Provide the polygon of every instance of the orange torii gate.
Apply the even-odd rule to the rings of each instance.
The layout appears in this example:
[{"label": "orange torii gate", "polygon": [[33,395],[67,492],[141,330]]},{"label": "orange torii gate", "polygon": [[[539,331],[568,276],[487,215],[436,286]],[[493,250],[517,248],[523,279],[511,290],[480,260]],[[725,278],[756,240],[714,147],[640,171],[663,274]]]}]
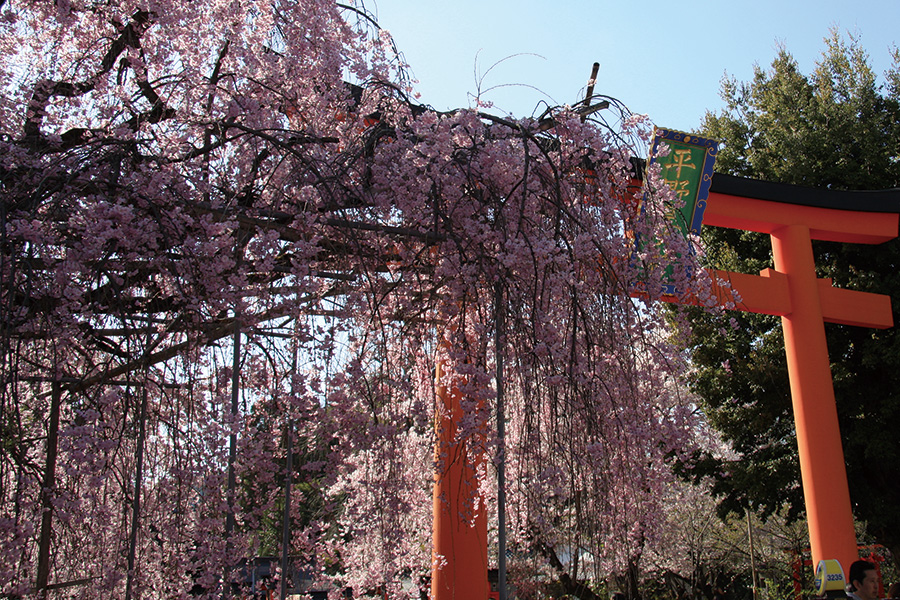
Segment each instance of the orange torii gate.
[{"label": "orange torii gate", "polygon": [[[816,278],[812,239],[876,245],[897,237],[900,218],[900,191],[852,192],[813,189],[716,174],[714,178],[704,214],[704,224],[770,234],[775,265],[757,275],[719,271],[713,272],[714,292],[723,305],[733,301],[737,310],[781,316],[783,328],[813,563],[835,558],[846,570],[858,555],[825,334],[824,322],[886,329],[894,324],[890,297],[832,287],[832,281]],[[436,559],[432,579],[432,600],[464,600],[488,598],[487,524],[483,509],[475,520],[465,518],[464,512],[483,507],[483,500],[478,498],[474,472],[459,461],[435,478],[433,540]],[[444,410],[438,425],[437,452],[466,453],[466,449],[451,445],[456,421],[460,416],[459,390],[439,388],[439,404]],[[729,285],[716,284],[724,279]]]},{"label": "orange torii gate", "polygon": [[[811,239],[866,244],[880,244],[898,236],[898,192],[841,192],[803,188],[716,175],[704,218],[705,224],[770,234],[775,268],[765,269],[759,276],[717,272],[718,277],[727,279],[740,296],[737,309],[781,316],[783,329],[813,563],[836,558],[846,570],[858,555],[825,334],[824,322],[888,329],[894,324],[890,297],[832,287],[832,280],[816,278]],[[720,300],[728,300],[728,292],[719,288]]]}]

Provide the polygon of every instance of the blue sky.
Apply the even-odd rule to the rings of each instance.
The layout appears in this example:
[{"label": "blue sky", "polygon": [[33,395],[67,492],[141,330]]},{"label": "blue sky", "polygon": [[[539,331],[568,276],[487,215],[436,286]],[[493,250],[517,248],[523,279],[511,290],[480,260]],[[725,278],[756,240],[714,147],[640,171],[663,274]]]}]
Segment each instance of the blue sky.
[{"label": "blue sky", "polygon": [[794,55],[804,73],[811,72],[824,47],[823,39],[832,27],[857,34],[877,74],[890,67],[892,46],[900,41],[900,0],[799,2],[794,0],[737,2],[726,0],[645,0],[638,2],[599,0],[462,0],[435,2],[428,0],[370,0],[367,4],[383,28],[390,31],[419,83],[420,101],[441,110],[472,105],[472,97],[481,85],[482,97],[494,103],[493,112],[529,116],[542,100],[551,104],[571,104],[581,99],[594,61],[601,63],[595,92],[614,96],[635,112],[648,114],[656,125],[688,131],[698,126],[707,110],[720,110],[719,83],[726,73],[742,81],[750,79],[754,63],[767,68],[781,43]]}]

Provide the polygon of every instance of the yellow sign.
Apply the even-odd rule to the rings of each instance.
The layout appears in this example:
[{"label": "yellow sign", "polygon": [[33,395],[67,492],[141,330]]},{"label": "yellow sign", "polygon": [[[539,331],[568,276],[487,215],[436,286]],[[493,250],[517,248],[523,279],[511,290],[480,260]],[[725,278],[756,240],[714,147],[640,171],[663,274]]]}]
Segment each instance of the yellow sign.
[{"label": "yellow sign", "polygon": [[816,569],[814,583],[817,597],[830,596],[829,592],[838,592],[843,595],[846,584],[843,571],[839,561],[833,560],[820,560]]}]

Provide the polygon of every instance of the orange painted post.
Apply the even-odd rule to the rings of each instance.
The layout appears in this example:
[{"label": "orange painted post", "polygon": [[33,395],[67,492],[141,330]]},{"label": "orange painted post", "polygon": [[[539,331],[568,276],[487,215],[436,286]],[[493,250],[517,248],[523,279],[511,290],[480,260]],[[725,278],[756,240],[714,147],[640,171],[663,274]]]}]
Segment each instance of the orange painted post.
[{"label": "orange painted post", "polygon": [[442,366],[439,362],[436,369],[436,379],[438,402],[435,420],[437,431],[435,451],[437,468],[433,494],[433,539],[432,600],[487,600],[489,591],[487,552],[487,521],[484,501],[479,492],[477,466],[483,458],[480,449],[473,449],[469,443],[455,441],[457,424],[463,417],[460,391],[454,387],[447,388],[446,382],[442,382]]},{"label": "orange painted post", "polygon": [[856,540],[843,456],[821,304],[809,229],[806,225],[788,225],[771,232],[775,270],[786,275],[792,310],[790,314],[782,316],[782,320],[807,516],[813,564],[825,559],[838,559],[846,572],[852,562],[858,558]]}]

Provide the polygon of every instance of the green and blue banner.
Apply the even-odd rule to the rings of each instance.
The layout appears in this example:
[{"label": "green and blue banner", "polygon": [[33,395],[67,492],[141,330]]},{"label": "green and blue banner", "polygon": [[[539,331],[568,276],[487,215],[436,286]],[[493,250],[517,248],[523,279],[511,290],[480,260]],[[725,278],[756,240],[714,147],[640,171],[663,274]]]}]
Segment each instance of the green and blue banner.
[{"label": "green and blue banner", "polygon": [[[712,181],[714,165],[718,150],[718,141],[674,130],[657,128],[653,138],[648,165],[659,164],[661,168],[661,174],[666,183],[675,193],[681,202],[670,208],[669,217],[687,239],[690,248],[692,235],[699,235]],[[677,290],[675,284],[664,284],[663,295],[679,295],[686,290]],[[665,156],[660,155],[663,143],[669,150]],[[670,265],[666,270],[667,274],[672,274]],[[643,242],[636,239],[636,248]]]},{"label": "green and blue banner", "polygon": [[[685,204],[673,212],[672,217],[685,235],[699,235],[713,175],[713,170],[718,150],[718,143],[714,140],[669,129],[657,129],[652,143],[649,164],[659,163],[662,169],[662,175],[668,185]],[[669,147],[669,153],[665,156],[659,156],[659,148],[662,143]]]}]

